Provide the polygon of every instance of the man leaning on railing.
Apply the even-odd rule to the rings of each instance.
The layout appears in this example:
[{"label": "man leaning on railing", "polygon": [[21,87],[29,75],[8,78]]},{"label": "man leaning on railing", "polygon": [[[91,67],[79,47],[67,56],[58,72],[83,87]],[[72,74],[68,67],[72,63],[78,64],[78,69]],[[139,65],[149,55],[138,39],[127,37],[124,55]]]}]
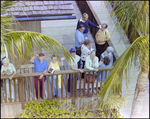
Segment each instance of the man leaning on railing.
[{"label": "man leaning on railing", "polygon": [[[97,72],[99,70],[97,68],[99,67],[99,63],[98,58],[99,57],[95,56],[95,52],[93,49],[90,54],[90,56],[87,56],[85,64],[85,69],[93,70]],[[90,79],[89,79],[89,75],[87,72],[86,74],[86,78],[87,82],[91,82],[90,83],[93,81],[89,81],[87,80],[93,80],[93,76],[94,76],[93,72],[90,72]],[[95,89],[94,92],[95,93],[96,93]],[[92,92],[92,90],[89,91]],[[95,78],[94,81],[95,83]]]},{"label": "man leaning on railing", "polygon": [[[44,77],[44,83],[46,79],[46,75],[45,77],[44,75],[47,71],[48,67],[47,60],[43,58],[45,58],[44,55],[45,57],[44,53],[39,53],[41,54],[37,54],[32,57],[30,61],[33,65],[34,63],[34,73],[41,72],[42,72],[42,73],[39,78],[40,83],[39,81],[40,95],[40,97],[43,98],[43,94],[42,89],[43,88],[42,85],[42,81],[43,75]],[[35,85],[36,96],[38,99],[38,77],[34,77]],[[36,56],[38,59],[35,59]]]},{"label": "man leaning on railing", "polygon": [[16,73],[16,69],[15,69],[13,64],[11,63],[9,63],[9,59],[7,58],[6,58],[2,60],[3,66],[2,64],[1,72],[1,76],[6,75],[10,75],[9,79],[6,79],[6,83],[7,95],[7,101],[10,100],[14,100],[15,99],[14,90],[14,85],[12,83],[11,81],[11,87],[10,85],[11,89],[12,97],[10,97],[9,86],[9,80],[13,81],[12,80],[12,79]]}]

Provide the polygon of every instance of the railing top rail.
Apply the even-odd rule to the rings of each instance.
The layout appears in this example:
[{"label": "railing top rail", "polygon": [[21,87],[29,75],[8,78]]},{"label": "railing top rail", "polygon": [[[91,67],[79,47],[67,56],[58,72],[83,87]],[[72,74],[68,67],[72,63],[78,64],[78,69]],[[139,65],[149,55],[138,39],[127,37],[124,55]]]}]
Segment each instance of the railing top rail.
[{"label": "railing top rail", "polygon": [[23,65],[16,65],[14,66],[17,70],[18,69],[31,68],[35,67],[34,66],[34,64],[27,64]]},{"label": "railing top rail", "polygon": [[[61,74],[59,75],[64,74],[68,74],[81,73],[79,71],[69,70],[62,70],[60,71],[54,72],[54,74],[46,73],[45,72],[45,76],[50,75],[58,75]],[[17,78],[30,77],[40,76],[41,75],[41,71],[40,73],[27,73],[21,74],[17,74],[12,78]],[[98,71],[101,71],[110,70],[114,67],[112,66],[110,67],[102,67],[98,68]],[[7,75],[5,75],[0,78],[2,79],[7,79],[10,77]],[[84,72],[91,72],[95,70],[93,70],[83,69]]]}]

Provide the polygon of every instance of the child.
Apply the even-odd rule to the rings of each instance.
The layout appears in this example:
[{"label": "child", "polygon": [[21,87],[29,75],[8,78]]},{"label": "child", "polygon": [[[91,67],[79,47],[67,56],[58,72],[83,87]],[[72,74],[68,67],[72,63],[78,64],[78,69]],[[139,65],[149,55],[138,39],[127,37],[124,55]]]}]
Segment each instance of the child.
[{"label": "child", "polygon": [[[63,66],[63,60],[65,60],[65,57],[61,57],[61,62],[58,61],[58,58],[56,54],[53,54],[51,58],[52,60],[49,64],[48,68],[48,72],[50,69],[53,69],[55,72],[60,71],[60,66]],[[58,96],[57,93],[57,84],[56,79],[57,81],[57,77],[55,74],[53,77],[54,77],[53,80],[54,93],[54,97],[60,96],[58,97],[60,97],[61,83],[61,75],[58,75]],[[52,76],[50,76],[49,75],[49,79],[51,87],[52,87],[52,80]],[[51,96],[52,94],[52,88],[51,89]]]}]

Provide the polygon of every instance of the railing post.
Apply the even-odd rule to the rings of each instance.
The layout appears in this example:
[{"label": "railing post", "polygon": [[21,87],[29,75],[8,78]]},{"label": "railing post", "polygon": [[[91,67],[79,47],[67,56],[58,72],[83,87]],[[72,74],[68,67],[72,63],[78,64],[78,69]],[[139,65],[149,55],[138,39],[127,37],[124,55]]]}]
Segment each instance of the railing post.
[{"label": "railing post", "polygon": [[20,79],[21,81],[21,91],[22,97],[21,95],[22,99],[21,98],[22,101],[22,109],[26,108],[25,107],[24,96],[24,85],[23,85],[25,78]]},{"label": "railing post", "polygon": [[72,100],[72,104],[75,104],[75,86],[76,74],[73,74],[72,85],[72,98],[73,96]]}]

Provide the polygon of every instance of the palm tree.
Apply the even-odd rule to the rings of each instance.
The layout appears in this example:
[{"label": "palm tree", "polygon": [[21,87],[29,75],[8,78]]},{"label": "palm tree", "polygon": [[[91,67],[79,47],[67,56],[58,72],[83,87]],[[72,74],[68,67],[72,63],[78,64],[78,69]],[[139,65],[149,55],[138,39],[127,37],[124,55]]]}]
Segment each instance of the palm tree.
[{"label": "palm tree", "polygon": [[[101,96],[100,96],[102,104],[102,106],[108,108],[108,107],[115,108],[119,108],[122,106],[121,103],[123,104],[121,101],[124,101],[124,97],[122,95],[122,87],[123,75],[126,80],[126,85],[128,85],[129,81],[128,76],[130,73],[130,69],[133,64],[134,67],[138,65],[140,69],[140,72],[138,76],[132,107],[131,116],[129,117],[139,117],[139,116],[141,112],[141,105],[143,101],[143,97],[145,93],[145,90],[148,77],[149,69],[149,1],[113,1],[113,8],[110,14],[113,20],[116,21],[117,30],[118,32],[122,31],[120,27],[120,25],[124,28],[124,32],[128,34],[128,29],[131,24],[132,24],[133,29],[132,27],[131,34],[132,38],[134,38],[132,43],[124,52],[115,62],[113,65],[114,66],[113,68],[106,79],[105,78],[104,84],[100,92]],[[139,33],[139,37],[134,37],[135,35],[137,31]],[[109,6],[111,1],[106,3],[107,7]],[[120,101],[121,102],[117,102],[119,99]],[[117,99],[118,100],[116,102],[115,99]]]},{"label": "palm tree", "polygon": [[[27,4],[22,1],[18,2],[19,1],[1,1],[1,48],[5,43],[8,52],[10,55],[14,55],[14,57],[20,59],[20,60],[24,59],[28,56],[31,56],[33,51],[33,45],[35,45],[35,46],[40,52],[42,48],[43,48],[48,51],[49,51],[50,55],[53,52],[57,53],[59,55],[63,55],[60,53],[63,53],[67,60],[67,61],[71,61],[69,60],[72,59],[69,53],[60,43],[48,36],[44,35],[40,33],[28,31],[13,31],[12,29],[12,25],[20,22],[15,21],[11,21],[10,19],[15,18],[7,9],[11,8],[14,4],[18,4],[18,7],[20,3]],[[10,16],[6,16],[3,14],[10,14]],[[17,54],[14,52],[17,51]]]}]

